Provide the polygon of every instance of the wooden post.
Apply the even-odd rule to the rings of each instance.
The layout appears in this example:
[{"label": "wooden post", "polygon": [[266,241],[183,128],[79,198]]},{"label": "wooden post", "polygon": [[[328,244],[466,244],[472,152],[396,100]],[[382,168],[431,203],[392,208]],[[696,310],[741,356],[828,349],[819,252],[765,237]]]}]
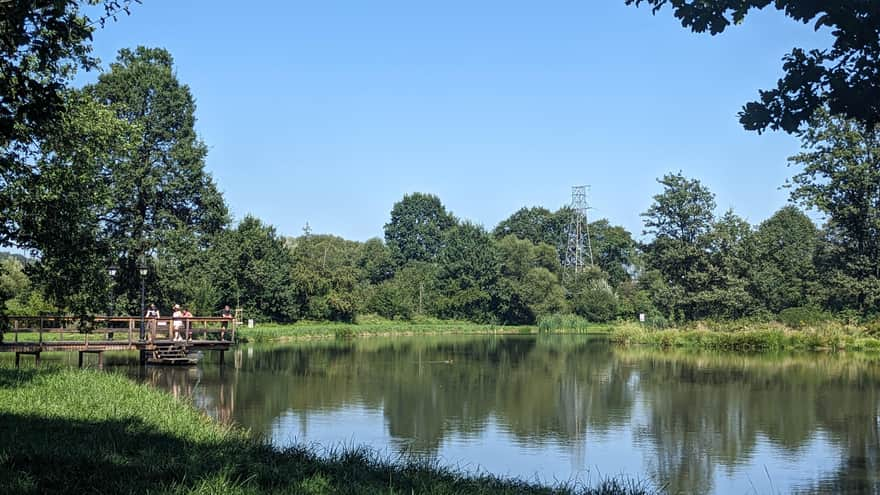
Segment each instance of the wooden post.
[{"label": "wooden post", "polygon": [[98,367],[99,369],[103,369],[103,353],[104,352],[100,351],[98,353]]},{"label": "wooden post", "polygon": [[35,353],[35,367],[39,367],[40,363],[40,353],[39,351]]},{"label": "wooden post", "polygon": [[20,364],[20,354],[21,353],[17,352],[15,354],[15,367],[18,368],[19,368]]},{"label": "wooden post", "polygon": [[220,350],[219,353],[219,363],[222,367],[224,364],[224,360],[225,352],[222,350]]},{"label": "wooden post", "polygon": [[78,354],[78,367],[81,368],[83,367],[83,363],[84,355],[83,351],[79,351]]},{"label": "wooden post", "polygon": [[18,343],[18,336],[19,322],[17,319],[13,321],[13,327],[15,332],[14,337],[15,344],[16,343]]}]

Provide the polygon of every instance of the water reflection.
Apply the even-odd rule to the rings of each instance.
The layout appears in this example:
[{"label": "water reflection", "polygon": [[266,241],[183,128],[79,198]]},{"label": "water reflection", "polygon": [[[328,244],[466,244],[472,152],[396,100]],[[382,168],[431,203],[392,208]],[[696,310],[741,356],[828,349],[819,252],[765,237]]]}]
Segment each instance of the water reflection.
[{"label": "water reflection", "polygon": [[373,339],[305,343],[287,346],[238,348],[222,368],[209,355],[199,369],[147,368],[143,379],[178,396],[188,396],[217,419],[237,422],[282,444],[292,440],[371,443],[377,448],[432,455],[506,474],[562,480],[586,470],[648,476],[674,493],[802,491],[815,492],[880,492],[880,367],[874,359],[856,356],[800,355],[755,356],[675,353],[614,348],[601,341],[580,336],[556,337],[476,337]]}]

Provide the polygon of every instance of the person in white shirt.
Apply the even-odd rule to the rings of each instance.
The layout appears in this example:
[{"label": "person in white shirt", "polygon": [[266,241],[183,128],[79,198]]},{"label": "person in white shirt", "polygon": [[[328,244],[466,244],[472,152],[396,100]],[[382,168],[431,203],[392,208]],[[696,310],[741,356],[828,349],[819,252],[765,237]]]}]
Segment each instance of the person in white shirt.
[{"label": "person in white shirt", "polygon": [[183,318],[183,313],[181,310],[180,305],[176,304],[173,307],[173,312],[172,316],[173,320],[174,341],[180,341],[184,340],[180,334],[180,330],[182,330],[184,325]]}]

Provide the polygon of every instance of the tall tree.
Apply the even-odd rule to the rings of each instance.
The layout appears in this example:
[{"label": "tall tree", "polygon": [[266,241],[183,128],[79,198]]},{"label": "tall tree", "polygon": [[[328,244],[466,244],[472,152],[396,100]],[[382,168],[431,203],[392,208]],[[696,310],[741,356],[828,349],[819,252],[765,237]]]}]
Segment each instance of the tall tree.
[{"label": "tall tree", "polygon": [[727,318],[740,318],[756,311],[757,307],[748,290],[752,268],[751,257],[749,251],[752,233],[751,227],[747,222],[729,209],[714,225],[709,236],[710,264],[710,275],[707,288],[696,297],[704,307],[704,315]]},{"label": "tall tree", "polygon": [[443,234],[457,223],[454,216],[448,212],[437,196],[417,192],[412,194],[408,194],[400,201],[394,204],[391,213],[391,219],[385,226],[385,241],[398,265],[401,266],[411,261],[435,261],[442,247]]},{"label": "tall tree", "polygon": [[364,304],[366,297],[362,285],[368,284],[369,274],[364,271],[361,259],[363,244],[330,235],[309,235],[297,238],[293,252],[292,268],[293,272],[293,285],[299,318],[347,321],[353,321]]},{"label": "tall tree", "polygon": [[687,178],[680,173],[666,175],[657,181],[665,188],[661,194],[654,196],[654,204],[642,215],[645,219],[645,234],[654,235],[653,239],[645,248],[647,268],[659,272],[659,280],[663,285],[655,287],[654,297],[657,307],[665,309],[670,316],[689,318],[701,316],[705,308],[695,296],[706,289],[710,280],[709,235],[713,226],[715,205],[714,196],[700,181]]},{"label": "tall tree", "polygon": [[115,157],[129,153],[137,138],[129,124],[116,118],[112,111],[80,92],[72,91],[66,95],[64,116],[54,130],[41,141],[37,165],[40,172],[16,181],[17,207],[12,218],[18,226],[16,241],[20,247],[39,253],[39,260],[31,266],[31,272],[53,302],[79,314],[105,309],[108,295],[106,271],[110,250],[110,240],[101,225],[107,211],[115,201],[110,178],[116,164]]},{"label": "tall tree", "polygon": [[95,69],[98,61],[90,56],[92,35],[97,24],[121,11],[128,12],[128,1],[104,1],[104,15],[94,21],[81,12],[82,1],[73,0],[18,0],[0,2],[0,221],[0,245],[12,242],[15,228],[7,212],[14,204],[14,196],[5,194],[8,185],[20,176],[35,173],[35,164],[32,159],[33,146],[47,136],[58,122],[65,108],[64,94],[68,83],[78,69]]},{"label": "tall tree", "polygon": [[831,249],[829,282],[839,295],[836,305],[853,307],[863,311],[880,311],[880,125],[866,130],[862,125],[820,111],[813,123],[801,136],[805,151],[790,158],[789,162],[802,169],[792,180],[792,199],[809,208],[813,208],[828,216],[826,230]]},{"label": "tall tree", "polygon": [[[509,235],[496,242],[499,264],[499,279],[496,287],[497,301],[495,312],[503,322],[511,324],[534,324],[539,315],[561,311],[565,305],[565,294],[558,275],[560,268],[558,259],[553,248],[545,244],[535,245],[528,241]],[[547,249],[551,250],[551,256],[546,256]]]},{"label": "tall tree", "polygon": [[590,232],[592,249],[594,256],[595,262],[608,276],[608,282],[614,287],[630,279],[630,273],[636,262],[637,246],[630,232],[623,227],[611,225],[607,219],[601,219],[590,224]]},{"label": "tall tree", "polygon": [[438,282],[442,296],[438,305],[441,317],[488,321],[492,319],[494,292],[499,273],[499,268],[495,245],[487,232],[480,226],[465,222],[450,229],[444,234],[443,247],[438,260],[439,265]]},{"label": "tall tree", "polygon": [[814,258],[818,247],[819,233],[812,220],[795,206],[789,205],[781,209],[759,226],[752,238],[752,289],[755,299],[765,306],[769,311],[776,313],[789,307],[802,306],[816,302],[817,278]]},{"label": "tall tree", "polygon": [[833,115],[852,119],[869,129],[880,123],[880,9],[875,1],[861,0],[808,1],[804,0],[626,0],[627,5],[651,4],[655,13],[667,5],[671,5],[675,17],[681,20],[682,25],[696,32],[709,32],[714,35],[722,32],[732,24],[740,24],[751,9],[762,9],[771,5],[796,21],[804,23],[814,22],[815,29],[830,28],[830,34],[834,41],[830,48],[809,50],[795,48],[783,58],[784,75],[773,90],[760,91],[758,101],[748,102],[740,113],[740,121],[746,129],[762,131],[768,128],[794,133],[808,123],[818,109],[827,107]]},{"label": "tall tree", "polygon": [[528,240],[535,244],[544,243],[554,247],[564,246],[566,239],[566,230],[570,217],[570,210],[565,207],[564,212],[554,212],[542,207],[524,207],[515,212],[509,217],[498,224],[493,231],[493,235],[499,240],[509,235],[513,235],[520,239]]},{"label": "tall tree", "polygon": [[210,250],[208,270],[210,281],[216,293],[213,303],[217,309],[224,304],[242,307],[249,317],[279,321],[292,321],[296,315],[294,296],[294,282],[292,275],[293,258],[283,239],[277,235],[274,228],[251,216],[247,216],[233,229],[227,230],[217,237]]},{"label": "tall tree", "polygon": [[119,118],[139,129],[137,149],[117,157],[111,176],[113,206],[102,218],[102,226],[111,244],[112,256],[120,260],[120,288],[133,300],[137,300],[138,288],[137,267],[142,257],[154,261],[150,271],[150,294],[161,301],[170,301],[190,297],[191,281],[197,278],[204,251],[212,236],[221,231],[228,222],[227,208],[211,177],[204,169],[207,148],[195,133],[195,103],[188,87],[179,82],[174,72],[172,56],[164,49],[139,47],[134,50],[122,49],[109,71],[101,75],[97,83],[86,88],[87,92],[114,110]]}]

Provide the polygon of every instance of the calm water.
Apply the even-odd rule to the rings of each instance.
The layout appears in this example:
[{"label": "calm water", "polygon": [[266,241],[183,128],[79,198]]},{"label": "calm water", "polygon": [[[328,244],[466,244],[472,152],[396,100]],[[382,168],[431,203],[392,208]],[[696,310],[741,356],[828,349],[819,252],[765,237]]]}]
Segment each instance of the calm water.
[{"label": "calm water", "polygon": [[368,444],[383,452],[434,456],[463,468],[547,481],[594,478],[622,473],[665,486],[673,493],[880,492],[880,365],[865,357],[809,354],[766,356],[681,353],[613,348],[600,340],[579,336],[544,336],[363,339],[349,342],[329,341],[276,346],[240,346],[221,369],[210,354],[199,368],[129,368],[139,378],[180,396],[189,396],[213,417],[243,425],[283,446],[298,442],[334,445]]}]

